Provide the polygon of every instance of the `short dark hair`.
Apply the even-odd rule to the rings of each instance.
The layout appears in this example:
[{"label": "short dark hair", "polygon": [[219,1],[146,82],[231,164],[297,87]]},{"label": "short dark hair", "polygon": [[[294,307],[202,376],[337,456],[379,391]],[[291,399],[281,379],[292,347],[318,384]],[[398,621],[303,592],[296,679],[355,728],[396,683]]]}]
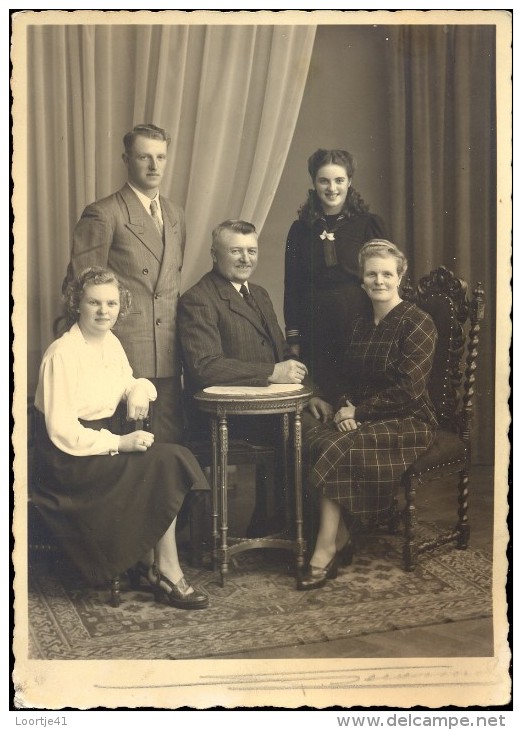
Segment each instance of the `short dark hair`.
[{"label": "short dark hair", "polygon": [[353,156],[348,151],[340,149],[326,149],[320,148],[313,153],[308,159],[308,170],[312,180],[314,182],[319,169],[325,165],[334,164],[343,167],[346,171],[347,175],[350,180],[353,176],[355,169],[355,162]]},{"label": "short dark hair", "polygon": [[166,142],[168,147],[171,141],[171,137],[167,131],[153,124],[141,124],[135,126],[131,131],[127,132],[123,138],[123,143],[125,151],[128,155],[132,150],[136,136],[143,136],[151,139],[155,139]]},{"label": "short dark hair", "polygon": [[400,277],[407,271],[408,263],[405,255],[395,244],[385,239],[372,239],[364,244],[360,250],[358,255],[359,267],[359,272],[361,279],[363,278],[365,262],[368,258],[375,257],[384,258],[388,256],[396,258],[397,272]]},{"label": "short dark hair", "polygon": [[102,267],[95,266],[87,268],[80,272],[76,278],[68,282],[64,291],[64,314],[68,327],[72,326],[79,318],[79,304],[86,288],[91,285],[110,284],[115,284],[118,288],[120,300],[120,309],[118,318],[123,318],[130,308],[131,302],[131,297],[130,293],[120,282],[115,273]]},{"label": "short dark hair", "polygon": [[255,234],[257,233],[255,226],[249,222],[241,220],[228,219],[216,226],[212,232],[212,249],[221,239],[221,235],[223,231],[227,230],[244,235]]}]

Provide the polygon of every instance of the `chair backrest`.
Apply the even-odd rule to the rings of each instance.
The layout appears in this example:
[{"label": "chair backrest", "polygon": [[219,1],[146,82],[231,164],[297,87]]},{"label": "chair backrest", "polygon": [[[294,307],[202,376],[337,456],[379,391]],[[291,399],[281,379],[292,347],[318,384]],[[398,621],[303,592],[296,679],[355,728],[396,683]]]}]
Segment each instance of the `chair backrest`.
[{"label": "chair backrest", "polygon": [[403,298],[416,304],[431,316],[437,329],[438,337],[431,377],[428,388],[441,428],[457,431],[465,440],[469,439],[472,411],[473,389],[478,351],[479,322],[484,318],[484,292],[480,283],[476,285],[471,297],[468,297],[468,286],[465,281],[456,277],[450,270],[442,266],[421,278],[415,290],[408,281],[403,288]]},{"label": "chair backrest", "polygon": [[57,339],[63,335],[69,329],[71,325],[67,322],[67,318],[63,315],[59,315],[61,316],[56,317],[53,323],[52,327],[53,335],[54,339]]}]

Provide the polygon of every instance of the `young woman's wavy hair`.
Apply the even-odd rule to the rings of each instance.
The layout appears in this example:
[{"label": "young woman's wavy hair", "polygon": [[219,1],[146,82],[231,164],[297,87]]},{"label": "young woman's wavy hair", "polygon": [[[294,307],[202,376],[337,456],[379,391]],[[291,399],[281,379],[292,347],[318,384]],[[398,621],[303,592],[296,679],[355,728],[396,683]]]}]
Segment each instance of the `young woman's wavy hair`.
[{"label": "young woman's wavy hair", "polygon": [[64,312],[62,317],[54,324],[55,334],[58,334],[62,330],[68,329],[79,320],[79,308],[80,302],[86,288],[91,285],[110,284],[114,284],[118,287],[120,302],[120,310],[118,315],[118,319],[122,319],[126,315],[130,308],[131,302],[131,297],[130,293],[120,282],[115,273],[102,267],[95,266],[87,268],[80,272],[76,278],[68,282],[64,290],[63,296],[64,300],[63,308]]},{"label": "young woman's wavy hair", "polygon": [[[327,149],[319,148],[308,159],[308,170],[313,183],[320,168],[326,165],[334,164],[344,168],[351,183],[355,170],[355,160],[349,151],[338,149]],[[308,190],[308,197],[305,203],[299,208],[298,217],[309,223],[324,215],[320,201],[314,188]],[[369,212],[369,207],[351,184],[341,213],[348,217],[353,217]]]}]

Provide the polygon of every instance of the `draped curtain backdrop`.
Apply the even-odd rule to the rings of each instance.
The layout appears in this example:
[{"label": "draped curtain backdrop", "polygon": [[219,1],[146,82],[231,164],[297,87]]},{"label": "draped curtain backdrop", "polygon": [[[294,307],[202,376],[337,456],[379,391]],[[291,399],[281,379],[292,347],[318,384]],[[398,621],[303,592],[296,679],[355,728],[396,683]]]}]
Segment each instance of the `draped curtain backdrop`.
[{"label": "draped curtain backdrop", "polygon": [[[347,147],[374,165],[375,171],[363,186],[387,222],[392,239],[407,250],[413,279],[444,263],[473,285],[481,280],[487,295],[487,319],[482,328],[477,376],[474,458],[491,464],[494,441],[494,382],[496,266],[496,205],[495,26],[414,25],[396,26],[321,26],[317,29],[306,26],[36,26],[28,28],[28,296],[29,392],[34,391],[41,354],[52,339],[52,324],[61,309],[60,291],[71,244],[71,232],[85,205],[120,188],[126,177],[121,157],[123,134],[137,122],[151,121],[169,130],[172,140],[162,192],[186,208],[188,238],[183,284],[185,289],[210,267],[210,231],[225,217],[242,217],[262,228],[274,198],[260,270],[269,266],[275,299],[282,293],[284,237],[300,199],[303,184],[301,173],[307,154],[319,146]],[[374,161],[378,153],[382,159],[381,169]]]},{"label": "draped curtain backdrop", "polygon": [[[496,151],[495,28],[491,26],[402,26],[387,28],[389,113],[390,123],[390,226],[395,240],[402,242],[409,254],[411,273],[414,280],[442,263],[469,282],[472,289],[478,280],[484,285],[487,299],[486,320],[481,329],[475,404],[474,459],[483,463],[492,463],[494,439],[494,383],[496,264]],[[499,295],[511,296],[507,289]]]},{"label": "draped curtain backdrop", "polygon": [[210,266],[210,232],[217,223],[228,217],[251,220],[260,231],[269,210],[287,156],[301,102],[315,36],[314,26],[44,26],[28,27],[28,280],[28,393],[34,392],[41,355],[52,339],[52,323],[61,311],[61,284],[69,258],[72,230],[86,204],[116,191],[127,178],[121,158],[123,134],[138,123],[151,122],[167,129],[172,137],[168,168],[162,184],[162,193],[185,207],[188,233],[183,287],[193,284]]}]

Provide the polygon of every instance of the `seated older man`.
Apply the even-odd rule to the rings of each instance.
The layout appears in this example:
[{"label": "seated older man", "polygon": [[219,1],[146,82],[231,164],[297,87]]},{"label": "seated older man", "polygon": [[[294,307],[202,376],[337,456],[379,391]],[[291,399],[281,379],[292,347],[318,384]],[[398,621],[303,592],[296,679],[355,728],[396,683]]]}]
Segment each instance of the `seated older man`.
[{"label": "seated older man", "polygon": [[[266,386],[272,383],[301,383],[307,374],[306,366],[292,357],[276,317],[269,295],[265,289],[249,281],[258,264],[258,241],[254,224],[239,220],[228,220],[215,227],[212,236],[211,255],[214,267],[181,297],[178,308],[178,328],[181,344],[191,434],[203,432],[208,438],[208,425],[190,404],[191,396],[198,390],[209,386],[224,385]],[[271,426],[267,426],[267,419],[240,417],[240,422],[231,419],[230,428],[232,434],[254,443],[273,442],[277,419],[271,420]],[[265,519],[258,503],[249,531],[249,536],[264,532],[264,525],[258,524]]]}]

